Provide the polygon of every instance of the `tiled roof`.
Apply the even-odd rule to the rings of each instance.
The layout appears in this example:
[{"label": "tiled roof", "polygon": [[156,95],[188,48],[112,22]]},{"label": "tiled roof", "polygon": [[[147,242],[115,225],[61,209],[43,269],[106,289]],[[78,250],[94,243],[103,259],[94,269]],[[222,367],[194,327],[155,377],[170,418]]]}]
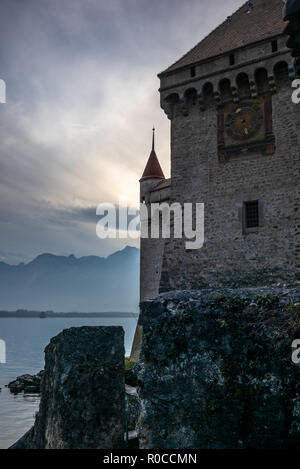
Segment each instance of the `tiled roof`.
[{"label": "tiled roof", "polygon": [[171,179],[165,179],[157,184],[152,190],[151,188],[151,192],[159,191],[160,190],[170,187],[171,183]]},{"label": "tiled roof", "polygon": [[283,20],[282,12],[283,8],[283,0],[252,0],[253,10],[247,14],[248,6],[248,2],[244,3],[230,18],[230,22],[226,20],[185,55],[162,73],[163,74],[228,52],[235,49],[248,45],[252,43],[282,34],[286,24]]},{"label": "tiled roof", "polygon": [[156,154],[154,150],[152,150],[145,169],[141,179],[140,181],[142,181],[146,179],[155,178],[165,179],[165,177]]}]

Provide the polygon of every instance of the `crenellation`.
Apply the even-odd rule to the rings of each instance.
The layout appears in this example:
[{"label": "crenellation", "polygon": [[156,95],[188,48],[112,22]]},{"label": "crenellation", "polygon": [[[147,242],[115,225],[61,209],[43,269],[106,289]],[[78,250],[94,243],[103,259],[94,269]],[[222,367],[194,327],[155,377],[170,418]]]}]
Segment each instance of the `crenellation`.
[{"label": "crenellation", "polygon": [[[184,115],[187,115],[186,100],[186,93],[193,89],[198,96],[204,96],[204,89],[207,84],[211,82],[216,105],[220,105],[220,85],[224,80],[228,80],[231,84],[232,95],[236,103],[240,94],[240,90],[237,83],[238,77],[242,74],[248,75],[248,81],[250,89],[250,96],[255,97],[258,92],[257,87],[258,85],[256,75],[258,71],[263,69],[267,71],[268,85],[268,89],[274,93],[276,90],[276,79],[274,75],[279,64],[286,64],[289,69],[289,78],[291,81],[294,77],[290,69],[295,72],[289,52],[285,52],[275,56],[273,55],[258,61],[254,64],[242,64],[229,71],[222,70],[204,79],[200,77],[192,82],[182,83],[178,80],[174,84],[172,90],[161,87],[161,106],[165,111],[167,115],[171,114],[173,119],[172,111],[170,114],[170,107],[174,110],[175,106],[180,104]],[[175,77],[178,74],[174,72]],[[161,79],[163,83],[164,78]],[[172,102],[170,106],[170,100]]]},{"label": "crenellation", "polygon": [[[257,44],[252,49],[251,57],[247,53],[247,48],[241,49],[241,58],[237,58],[235,66],[229,67],[227,62],[228,56],[222,57],[215,57],[209,60],[209,62],[205,61],[198,67],[198,72],[195,77],[191,79],[188,73],[189,70],[177,70],[165,75],[159,75],[161,82],[160,92],[167,95],[174,92],[175,88],[187,88],[192,86],[196,88],[201,88],[206,82],[214,80],[217,84],[219,76],[228,78],[236,76],[242,68],[247,74],[247,71],[255,70],[261,66],[270,67],[270,72],[272,69],[272,64],[285,60],[292,65],[292,61],[289,50],[285,47],[281,50],[275,53],[268,53],[264,44]],[[286,37],[283,37],[282,41],[286,41]],[[267,45],[271,44],[268,40]]]}]

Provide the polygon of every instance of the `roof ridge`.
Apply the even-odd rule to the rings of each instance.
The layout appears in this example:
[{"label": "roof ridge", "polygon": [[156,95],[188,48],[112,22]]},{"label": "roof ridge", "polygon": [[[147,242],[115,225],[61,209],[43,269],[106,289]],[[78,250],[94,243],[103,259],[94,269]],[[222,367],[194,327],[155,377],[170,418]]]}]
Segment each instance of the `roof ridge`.
[{"label": "roof ridge", "polygon": [[[223,22],[219,24],[205,36],[194,46],[185,53],[177,60],[169,66],[166,70],[159,73],[159,75],[160,75],[166,72],[171,68],[173,67],[183,59],[189,54],[197,48],[199,44],[206,40],[206,39],[226,23],[226,22],[227,17]],[[242,5],[230,15],[228,16],[231,16],[237,13],[248,4],[248,1],[247,1]]]},{"label": "roof ridge", "polygon": [[282,16],[282,8],[283,4],[282,0],[256,0],[250,12],[247,9],[248,1],[243,2],[241,6],[230,15],[231,21],[224,20],[205,36],[192,48],[166,69],[158,74],[159,78],[170,72],[196,64],[201,62],[233,51],[284,33],[284,24]]}]

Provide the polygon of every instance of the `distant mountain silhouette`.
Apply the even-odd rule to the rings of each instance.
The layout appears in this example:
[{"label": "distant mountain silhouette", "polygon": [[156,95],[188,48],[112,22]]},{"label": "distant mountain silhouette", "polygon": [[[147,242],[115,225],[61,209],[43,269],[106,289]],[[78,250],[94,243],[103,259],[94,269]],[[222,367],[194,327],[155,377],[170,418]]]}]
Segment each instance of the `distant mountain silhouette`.
[{"label": "distant mountain silhouette", "polygon": [[0,262],[0,310],[10,310],[25,309],[42,311],[50,310],[62,312],[105,312],[109,311],[136,312],[138,308],[139,270],[139,249],[127,246],[124,250],[116,252],[107,258],[92,256],[77,258],[73,255],[67,257],[48,254],[43,254],[35,258],[31,263],[14,266]]}]

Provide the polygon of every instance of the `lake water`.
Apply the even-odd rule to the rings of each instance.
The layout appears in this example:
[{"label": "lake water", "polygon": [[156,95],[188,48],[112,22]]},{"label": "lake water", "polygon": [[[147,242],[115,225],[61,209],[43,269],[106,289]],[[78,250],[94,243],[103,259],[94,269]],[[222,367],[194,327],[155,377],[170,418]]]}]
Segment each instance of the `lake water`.
[{"label": "lake water", "polygon": [[44,350],[51,338],[63,330],[71,327],[90,326],[123,326],[125,333],[125,345],[126,355],[129,355],[136,325],[137,319],[133,317],[120,319],[114,318],[85,318],[39,319],[0,318],[0,338],[6,342],[6,364],[0,364],[0,398],[0,449],[7,448],[19,439],[34,423],[34,414],[38,411],[39,403],[39,396],[28,394],[21,394],[14,396],[5,386],[19,375],[26,374],[35,374],[44,368]]}]

